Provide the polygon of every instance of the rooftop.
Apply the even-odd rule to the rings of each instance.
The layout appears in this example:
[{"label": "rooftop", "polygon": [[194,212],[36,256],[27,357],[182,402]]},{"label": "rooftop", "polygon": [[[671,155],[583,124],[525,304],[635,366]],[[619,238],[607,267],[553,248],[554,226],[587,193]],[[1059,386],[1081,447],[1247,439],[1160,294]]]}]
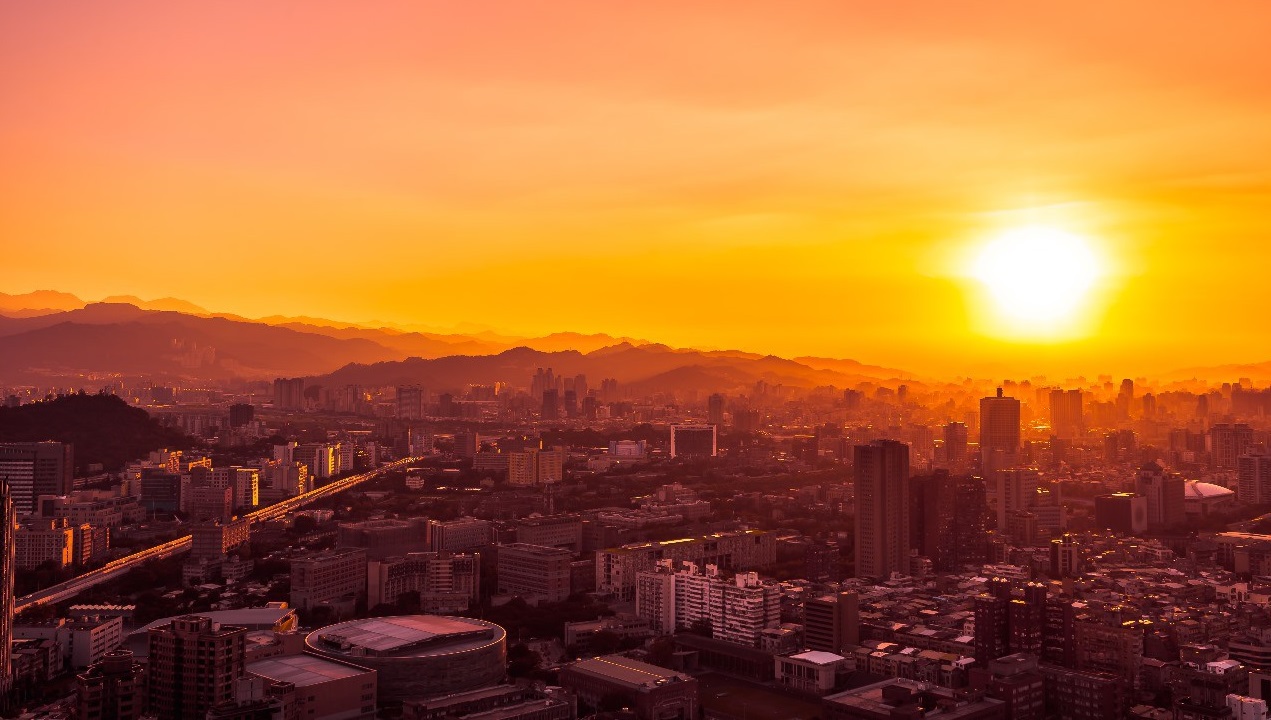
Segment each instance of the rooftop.
[{"label": "rooftop", "polygon": [[579,661],[570,666],[570,670],[602,677],[635,688],[651,688],[670,682],[679,682],[689,680],[688,676],[669,669],[634,660],[620,655],[611,655]]},{"label": "rooftop", "polygon": [[271,658],[250,663],[246,669],[252,674],[276,681],[289,682],[299,687],[304,687],[374,672],[368,669],[360,668],[307,654]]},{"label": "rooftop", "polygon": [[799,654],[788,656],[792,659],[808,662],[819,665],[827,665],[843,661],[845,658],[839,655],[833,653],[822,651],[807,651]]},{"label": "rooftop", "polygon": [[331,652],[337,652],[355,656],[385,656],[414,657],[450,653],[478,647],[503,638],[506,633],[500,626],[477,619],[428,615],[410,615],[347,621],[315,630],[306,639],[308,646]]}]

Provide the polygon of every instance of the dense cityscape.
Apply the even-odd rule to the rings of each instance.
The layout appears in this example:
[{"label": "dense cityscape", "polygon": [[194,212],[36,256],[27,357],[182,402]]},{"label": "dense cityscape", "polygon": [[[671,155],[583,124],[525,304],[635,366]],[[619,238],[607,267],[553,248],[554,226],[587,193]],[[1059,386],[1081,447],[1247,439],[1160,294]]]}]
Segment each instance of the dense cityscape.
[{"label": "dense cityscape", "polygon": [[1271,3],[800,0],[794,3],[555,0],[215,0],[26,0],[0,5],[0,720],[1271,720],[1271,223]]},{"label": "dense cityscape", "polygon": [[1271,679],[1271,458],[1266,415],[1271,393],[1243,379],[1202,390],[1105,377],[1056,385],[1041,379],[948,385],[875,382],[803,390],[758,382],[745,393],[631,393],[618,382],[537,369],[532,376],[437,392],[418,385],[330,388],[299,377],[215,389],[152,385],[122,379],[91,392],[11,387],[0,423],[26,411],[27,423],[65,407],[111,439],[117,413],[143,407],[152,430],[172,443],[108,468],[64,441],[0,444],[8,529],[8,707],[32,717],[275,718],[442,717],[859,718],[935,715],[963,718],[1261,718]]}]

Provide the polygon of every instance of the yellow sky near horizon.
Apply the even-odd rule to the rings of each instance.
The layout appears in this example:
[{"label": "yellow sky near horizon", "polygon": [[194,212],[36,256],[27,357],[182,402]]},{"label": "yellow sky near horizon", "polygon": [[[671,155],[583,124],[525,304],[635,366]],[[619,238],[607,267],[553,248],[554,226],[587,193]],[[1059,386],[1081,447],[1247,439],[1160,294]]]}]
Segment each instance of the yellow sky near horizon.
[{"label": "yellow sky near horizon", "polygon": [[[215,310],[250,316],[282,314],[446,326],[468,321],[526,335],[572,330],[644,337],[669,344],[836,356],[930,372],[1150,373],[1177,367],[1271,359],[1265,285],[1271,169],[1271,5],[1238,0],[1213,8],[1153,2],[1031,4],[1003,2],[611,3],[460,3],[226,2],[208,5],[100,0],[76,4],[19,3],[0,8],[0,157],[0,230],[5,252],[5,293],[57,288],[88,298],[117,294],[179,297]],[[965,266],[995,233],[1028,222],[1083,235],[1106,263],[1079,338],[1026,343],[1000,330]]]}]

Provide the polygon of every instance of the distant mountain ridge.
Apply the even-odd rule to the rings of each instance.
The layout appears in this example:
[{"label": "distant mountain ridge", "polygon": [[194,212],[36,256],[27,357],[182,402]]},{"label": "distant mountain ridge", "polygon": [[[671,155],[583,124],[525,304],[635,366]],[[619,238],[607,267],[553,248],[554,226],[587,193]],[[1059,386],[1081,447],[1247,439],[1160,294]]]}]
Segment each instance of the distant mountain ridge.
[{"label": "distant mountain ridge", "polygon": [[[524,385],[538,367],[552,367],[558,375],[586,374],[596,384],[605,377],[651,390],[700,391],[734,390],[761,382],[806,388],[821,385],[847,386],[861,381],[909,377],[907,372],[845,360],[815,359],[807,363],[737,350],[702,350],[672,347],[635,338],[561,331],[537,338],[517,338],[484,331],[474,335],[421,332],[386,327],[371,328],[313,318],[276,318],[275,323],[215,313],[174,297],[145,302],[131,296],[115,296],[112,302],[85,303],[67,293],[41,291],[24,295],[0,295],[0,384],[43,384],[105,376],[145,377],[157,381],[267,380],[276,377],[307,376],[320,383],[378,386],[419,382],[439,391],[502,381]],[[68,309],[34,308],[39,303]]]}]

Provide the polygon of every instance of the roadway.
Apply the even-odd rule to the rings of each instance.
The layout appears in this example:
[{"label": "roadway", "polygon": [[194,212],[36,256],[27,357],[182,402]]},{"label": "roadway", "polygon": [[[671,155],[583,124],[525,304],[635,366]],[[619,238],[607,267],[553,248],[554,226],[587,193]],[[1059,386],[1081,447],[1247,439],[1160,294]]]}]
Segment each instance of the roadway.
[{"label": "roadway", "polygon": [[[192,542],[189,534],[173,540],[114,560],[100,567],[77,576],[69,580],[16,599],[15,612],[19,613],[28,608],[43,603],[55,603],[72,597],[92,587],[119,577],[135,567],[147,561],[174,557],[190,550]],[[390,471],[405,467],[416,458],[408,457],[380,467],[372,471],[337,480],[308,492],[252,512],[245,516],[254,523],[276,519],[320,499],[337,494]]]}]

